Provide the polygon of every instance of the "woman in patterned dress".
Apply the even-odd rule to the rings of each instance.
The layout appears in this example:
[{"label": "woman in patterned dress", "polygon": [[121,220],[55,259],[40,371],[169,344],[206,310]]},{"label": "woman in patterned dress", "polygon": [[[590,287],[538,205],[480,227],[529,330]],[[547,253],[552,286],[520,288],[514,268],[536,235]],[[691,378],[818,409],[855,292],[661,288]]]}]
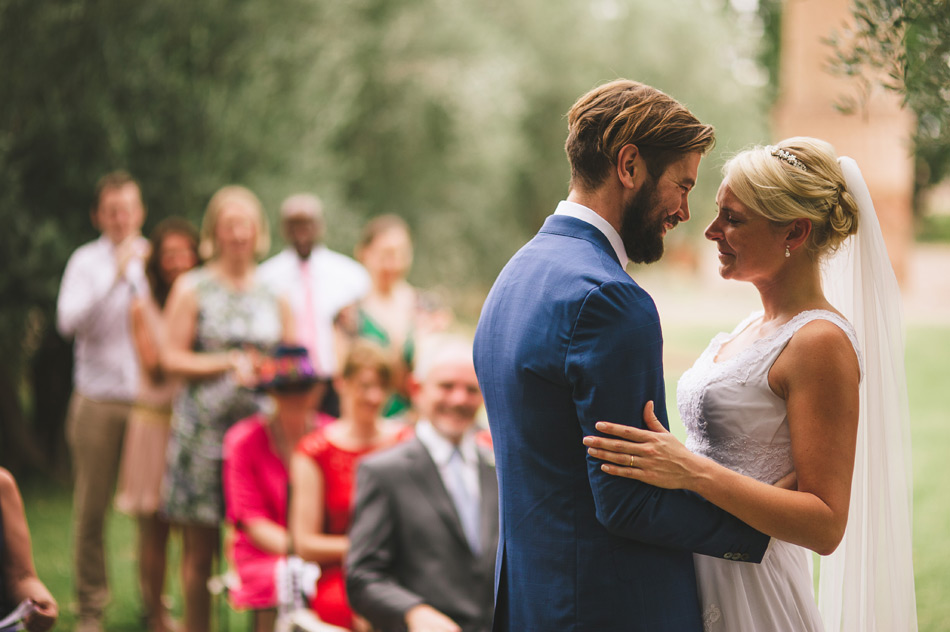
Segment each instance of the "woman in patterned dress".
[{"label": "woman in patterned dress", "polygon": [[162,351],[162,368],[168,373],[185,379],[185,385],[174,406],[172,435],[168,447],[164,492],[164,512],[171,522],[183,526],[182,579],[185,607],[185,625],[187,632],[205,632],[209,629],[210,601],[207,584],[219,543],[219,525],[224,516],[221,476],[223,436],[231,425],[259,410],[259,399],[248,387],[254,383],[254,365],[257,354],[293,337],[289,307],[256,277],[256,259],[266,253],[270,243],[261,205],[255,194],[242,186],[226,186],[212,196],[202,222],[200,254],[208,260],[205,265],[184,275],[174,283],[166,308],[167,341]]}]

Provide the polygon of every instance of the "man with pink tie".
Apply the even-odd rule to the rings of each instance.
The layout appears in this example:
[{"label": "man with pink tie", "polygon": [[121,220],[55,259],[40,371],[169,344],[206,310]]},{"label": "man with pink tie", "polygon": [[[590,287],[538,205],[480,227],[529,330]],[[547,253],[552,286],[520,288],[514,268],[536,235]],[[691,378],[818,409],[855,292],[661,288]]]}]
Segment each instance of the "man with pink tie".
[{"label": "man with pink tie", "polygon": [[285,249],[261,265],[258,274],[281,294],[285,295],[293,310],[295,331],[302,346],[306,347],[318,375],[325,380],[337,373],[337,356],[334,343],[334,322],[342,309],[354,303],[365,295],[369,288],[369,278],[364,268],[351,258],[329,249],[322,243],[326,228],[322,202],[315,196],[307,193],[292,195],[283,202],[280,209],[282,232],[288,245]]}]

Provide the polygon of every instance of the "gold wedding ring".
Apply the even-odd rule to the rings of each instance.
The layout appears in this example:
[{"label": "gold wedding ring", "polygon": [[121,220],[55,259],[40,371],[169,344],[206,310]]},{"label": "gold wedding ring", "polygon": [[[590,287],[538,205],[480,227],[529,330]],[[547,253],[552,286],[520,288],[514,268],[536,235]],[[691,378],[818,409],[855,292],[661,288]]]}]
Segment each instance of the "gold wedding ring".
[{"label": "gold wedding ring", "polygon": [[632,455],[630,455],[630,466],[631,468],[634,467],[634,456]]}]

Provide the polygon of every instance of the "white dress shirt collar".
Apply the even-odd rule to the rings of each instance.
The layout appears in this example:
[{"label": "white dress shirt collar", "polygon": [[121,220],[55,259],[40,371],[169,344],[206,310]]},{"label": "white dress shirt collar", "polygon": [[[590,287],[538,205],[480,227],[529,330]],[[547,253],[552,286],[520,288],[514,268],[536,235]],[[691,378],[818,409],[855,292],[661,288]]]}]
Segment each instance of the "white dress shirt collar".
[{"label": "white dress shirt collar", "polygon": [[616,254],[622,268],[626,268],[629,261],[623,242],[619,234],[608,221],[590,208],[574,202],[562,200],[555,211],[554,215],[563,215],[576,218],[594,226],[608,239]]},{"label": "white dress shirt collar", "polygon": [[474,429],[466,433],[458,446],[439,434],[428,420],[420,420],[416,425],[415,431],[416,435],[426,448],[436,465],[441,469],[446,465],[457,447],[466,465],[477,463],[478,455]]}]

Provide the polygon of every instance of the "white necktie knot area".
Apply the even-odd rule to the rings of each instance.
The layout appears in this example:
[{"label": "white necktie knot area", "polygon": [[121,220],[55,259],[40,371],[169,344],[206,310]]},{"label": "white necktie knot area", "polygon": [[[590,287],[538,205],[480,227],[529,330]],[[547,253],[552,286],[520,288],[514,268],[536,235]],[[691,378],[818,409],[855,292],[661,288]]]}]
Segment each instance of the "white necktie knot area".
[{"label": "white necktie knot area", "polygon": [[480,549],[479,528],[479,502],[478,495],[472,492],[465,482],[465,463],[464,458],[459,450],[455,449],[449,459],[446,470],[446,475],[447,490],[451,496],[470,547],[473,552],[478,553]]}]

